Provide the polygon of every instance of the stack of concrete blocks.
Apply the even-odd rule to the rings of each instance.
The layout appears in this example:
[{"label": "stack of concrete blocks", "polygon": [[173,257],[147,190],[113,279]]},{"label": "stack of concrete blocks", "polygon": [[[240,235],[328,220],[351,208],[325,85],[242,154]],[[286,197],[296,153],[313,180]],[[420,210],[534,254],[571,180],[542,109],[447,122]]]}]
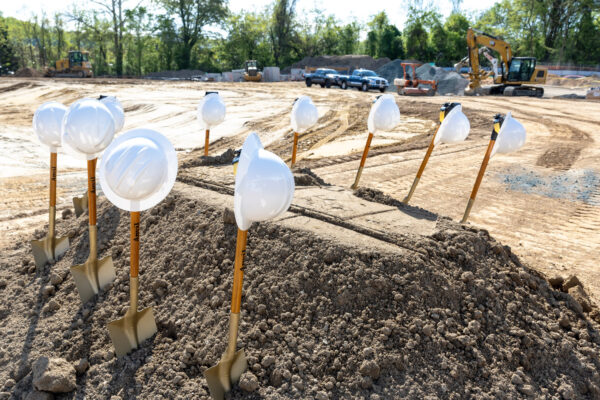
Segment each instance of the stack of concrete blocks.
[{"label": "stack of concrete blocks", "polygon": [[225,82],[233,82],[233,73],[231,72],[223,72],[222,75],[223,78],[221,79]]},{"label": "stack of concrete blocks", "polygon": [[212,78],[215,82],[219,82],[222,81],[222,74],[220,73],[206,73],[205,76],[205,78],[211,79]]},{"label": "stack of concrete blocks", "polygon": [[300,81],[304,80],[304,69],[298,68],[292,68],[291,71],[291,80],[294,81]]},{"label": "stack of concrete blocks", "polygon": [[233,82],[242,82],[243,80],[243,75],[245,71],[244,69],[239,69],[235,70],[230,71],[232,72]]},{"label": "stack of concrete blocks", "polygon": [[266,82],[279,82],[281,79],[280,72],[280,68],[278,67],[265,67],[263,71],[263,80]]}]

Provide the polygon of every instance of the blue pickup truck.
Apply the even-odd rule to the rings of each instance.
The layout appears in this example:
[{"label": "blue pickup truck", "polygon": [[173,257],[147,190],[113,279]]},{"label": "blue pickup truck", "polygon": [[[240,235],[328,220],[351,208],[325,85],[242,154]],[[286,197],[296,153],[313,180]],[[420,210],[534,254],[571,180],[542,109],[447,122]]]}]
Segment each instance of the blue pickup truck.
[{"label": "blue pickup truck", "polygon": [[367,91],[371,89],[377,89],[383,93],[389,85],[389,82],[385,79],[378,76],[374,71],[363,69],[358,69],[353,71],[352,75],[338,75],[336,79],[336,84],[343,89],[347,89],[349,87],[356,87],[363,91]]},{"label": "blue pickup truck", "polygon": [[338,76],[338,72],[332,69],[320,68],[315,71],[316,72],[305,74],[305,82],[307,87],[309,87],[313,84],[320,84],[321,87],[325,87],[329,88],[332,85],[336,84],[336,80]]}]

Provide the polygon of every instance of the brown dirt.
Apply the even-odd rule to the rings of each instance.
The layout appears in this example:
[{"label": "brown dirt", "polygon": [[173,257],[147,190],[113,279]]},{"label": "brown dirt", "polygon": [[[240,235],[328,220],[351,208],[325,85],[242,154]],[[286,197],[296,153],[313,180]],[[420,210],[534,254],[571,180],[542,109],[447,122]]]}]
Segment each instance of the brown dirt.
[{"label": "brown dirt", "polygon": [[32,68],[26,67],[27,68],[22,68],[18,70],[15,74],[15,77],[42,77],[43,75],[41,72],[37,70]]},{"label": "brown dirt", "polygon": [[[282,226],[280,222],[255,224],[249,233],[242,317],[239,344],[246,352],[250,368],[242,378],[244,388],[259,384],[251,394],[236,386],[228,398],[407,398],[444,397],[513,398],[527,396],[599,397],[598,352],[600,341],[597,324],[584,315],[570,295],[552,289],[537,273],[522,265],[518,258],[483,231],[440,220],[434,234],[428,237],[396,235],[397,250],[375,251],[330,237]],[[4,390],[19,398],[31,390],[31,363],[41,355],[61,356],[76,364],[84,357],[90,362],[90,369],[77,377],[77,390],[60,398],[183,398],[207,398],[207,389],[202,372],[218,361],[224,348],[235,241],[235,226],[223,222],[223,204],[231,202],[231,197],[203,191],[190,196],[179,189],[158,206],[142,215],[140,307],[154,306],[159,332],[139,349],[122,359],[114,359],[105,324],[122,316],[128,303],[128,215],[100,199],[98,224],[101,256],[112,255],[118,274],[113,286],[82,306],[68,270],[71,265],[83,261],[88,253],[86,215],[59,221],[58,234],[71,234],[71,248],[59,262],[36,273],[25,241],[2,254],[0,278],[0,315],[4,327],[0,375]],[[58,275],[60,283],[49,284],[50,275]]]}]

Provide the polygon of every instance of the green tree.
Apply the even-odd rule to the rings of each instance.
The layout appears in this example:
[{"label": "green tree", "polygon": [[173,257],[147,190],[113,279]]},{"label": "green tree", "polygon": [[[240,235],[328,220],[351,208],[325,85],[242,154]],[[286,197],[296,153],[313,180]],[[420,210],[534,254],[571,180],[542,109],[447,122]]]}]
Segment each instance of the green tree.
[{"label": "green tree", "polygon": [[152,15],[148,13],[147,9],[144,7],[137,7],[134,9],[125,11],[126,23],[126,27],[131,34],[128,36],[132,36],[132,40],[133,44],[127,53],[130,61],[132,72],[139,76],[142,75],[143,63],[143,58],[145,51],[146,43],[149,38],[148,32],[152,29],[153,21]]},{"label": "green tree", "polygon": [[238,69],[243,67],[246,60],[255,59],[262,66],[273,64],[273,58],[271,49],[271,45],[268,39],[269,27],[269,16],[265,13],[261,13],[243,12],[229,16],[226,21],[227,31],[227,37],[221,41],[221,48],[219,52],[219,59],[225,69]]},{"label": "green tree", "polygon": [[429,47],[428,33],[423,24],[420,20],[414,20],[408,24],[405,34],[406,40],[406,57],[408,58],[426,61],[429,60],[432,52],[430,46]]},{"label": "green tree", "polygon": [[10,40],[9,41],[8,28],[5,19],[0,15],[0,75],[9,71],[16,71],[19,66],[17,56]]},{"label": "green tree", "polygon": [[279,66],[287,65],[292,59],[292,54],[294,47],[293,43],[295,34],[295,10],[296,0],[276,0],[269,32],[270,38],[272,45],[275,64]]},{"label": "green tree", "polygon": [[227,12],[225,0],[158,0],[160,4],[164,7],[168,15],[172,15],[177,16],[178,20],[177,36],[178,46],[177,52],[175,56],[175,60],[179,69],[187,69],[191,67],[192,57],[192,50],[202,35],[204,27],[211,24],[220,24],[226,16]]},{"label": "green tree", "polygon": [[386,57],[393,59],[402,58],[404,54],[402,43],[402,35],[395,25],[390,23],[386,13],[383,11],[373,16],[371,21],[367,24],[370,29],[367,34],[367,38],[365,44],[367,54],[377,58]]}]

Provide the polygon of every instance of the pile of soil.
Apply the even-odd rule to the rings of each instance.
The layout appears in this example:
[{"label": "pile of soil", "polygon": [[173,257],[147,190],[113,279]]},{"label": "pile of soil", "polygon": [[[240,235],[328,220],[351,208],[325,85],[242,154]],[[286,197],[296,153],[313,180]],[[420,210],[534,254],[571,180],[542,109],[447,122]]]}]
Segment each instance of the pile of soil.
[{"label": "pile of soil", "polygon": [[14,76],[19,77],[42,77],[43,75],[41,72],[35,69],[27,67],[23,68],[21,68],[16,72]]},{"label": "pile of soil", "polygon": [[[461,398],[598,398],[600,393],[599,328],[569,294],[556,290],[484,231],[461,226],[440,218],[436,232],[428,237],[399,235],[402,246],[388,252],[366,248],[359,243],[346,245],[303,230],[289,229],[275,222],[254,224],[248,235],[239,346],[245,348],[249,368],[230,394],[230,399],[287,398],[324,399]],[[36,273],[27,241],[2,252],[0,274],[0,390],[4,397],[22,398],[32,390],[31,364],[40,356],[61,357],[78,366],[77,390],[59,398],[138,398],[142,399],[207,398],[209,393],[202,373],[218,361],[226,345],[236,230],[224,208],[233,201],[206,203],[174,191],[165,201],[141,215],[140,307],[153,306],[159,332],[126,357],[116,360],[105,324],[123,316],[128,306],[129,215],[99,198],[99,256],[111,255],[118,274],[113,286],[82,306],[68,268],[84,261],[88,253],[87,215],[58,221],[58,235],[71,234],[71,248],[59,262]]]},{"label": "pile of soil", "polygon": [[319,67],[344,67],[349,68],[349,72],[361,68],[375,71],[382,66],[392,61],[387,57],[376,59],[366,55],[344,55],[342,56],[320,56],[312,57],[308,56],[286,68],[281,72],[286,73],[290,73],[292,68]]},{"label": "pile of soil", "polygon": [[309,168],[294,168],[293,172],[295,184],[297,186],[330,186],[330,184],[326,182]]},{"label": "pile of soil", "polygon": [[[196,157],[189,159],[181,164],[181,168],[187,168],[201,166],[212,166],[227,165],[232,164],[235,154],[234,149],[229,148],[224,152],[219,155],[215,156],[209,156],[199,155]],[[203,152],[205,150],[200,150]]]},{"label": "pile of soil", "polygon": [[437,93],[441,95],[464,95],[464,91],[468,85],[469,81],[459,74],[454,71],[448,71],[440,67],[431,66],[430,64],[425,64],[416,69],[418,78],[424,80],[435,80],[437,83]]}]

